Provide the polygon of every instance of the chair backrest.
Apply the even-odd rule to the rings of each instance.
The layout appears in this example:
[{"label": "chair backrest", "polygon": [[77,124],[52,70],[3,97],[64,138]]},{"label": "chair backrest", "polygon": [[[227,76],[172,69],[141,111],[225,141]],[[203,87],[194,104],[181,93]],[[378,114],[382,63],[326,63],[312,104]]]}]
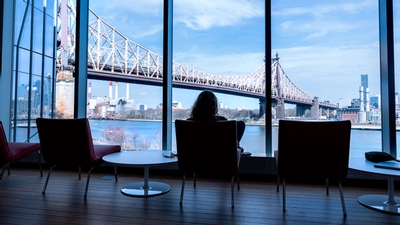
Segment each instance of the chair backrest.
[{"label": "chair backrest", "polygon": [[351,121],[299,121],[279,120],[278,143],[278,174],[282,177],[307,177],[314,178],[343,179],[347,176],[350,144]]},{"label": "chair backrest", "polygon": [[84,166],[91,166],[94,161],[94,151],[90,127],[87,118],[71,119],[57,119],[37,118],[36,121],[43,157],[47,164],[52,165]]},{"label": "chair backrest", "polygon": [[0,120],[0,151],[1,149],[0,158],[0,163],[7,163],[5,162],[9,161],[6,156],[10,154],[9,151],[8,140],[7,142],[6,134],[2,123]]},{"label": "chair backrest", "polygon": [[237,171],[238,171],[236,131],[236,121],[221,121],[207,122],[183,120],[176,120],[175,123],[176,139],[178,159],[178,164],[180,172],[210,172],[214,174],[223,174],[236,175]]}]

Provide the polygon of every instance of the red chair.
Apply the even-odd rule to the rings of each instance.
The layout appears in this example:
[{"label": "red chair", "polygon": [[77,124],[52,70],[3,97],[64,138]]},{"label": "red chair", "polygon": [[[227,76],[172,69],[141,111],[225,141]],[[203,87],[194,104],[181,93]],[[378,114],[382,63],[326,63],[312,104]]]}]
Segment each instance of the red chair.
[{"label": "red chair", "polygon": [[[179,170],[183,173],[182,186],[180,200],[180,205],[182,205],[186,174],[189,173],[193,173],[195,178],[197,173],[206,173],[226,175],[231,176],[231,201],[232,209],[234,206],[234,178],[238,175],[240,160],[240,150],[238,150],[236,134],[236,121],[218,121],[210,122],[183,120],[176,120],[175,123],[176,139],[178,159],[178,164]],[[240,188],[238,179],[238,190]]]},{"label": "red chair", "polygon": [[351,121],[303,121],[279,120],[278,143],[278,150],[275,156],[277,160],[277,172],[283,183],[283,211],[286,211],[286,178],[292,178],[299,179],[304,178],[338,180],[339,188],[344,218],[347,214],[342,190],[341,181],[347,177],[350,145]]},{"label": "red chair", "polygon": [[[79,180],[81,177],[81,167],[87,167],[89,168],[84,197],[86,199],[91,172],[94,167],[99,166],[104,162],[102,157],[109,154],[121,151],[121,146],[117,145],[94,145],[93,142],[89,122],[87,118],[73,119],[52,119],[38,118],[36,120],[42,152],[45,161],[51,167],[47,177],[45,185],[42,192],[44,194],[53,168],[57,165],[62,166],[77,166],[79,169]],[[115,168],[115,178],[117,183],[117,176],[116,165]]]},{"label": "red chair", "polygon": [[0,123],[0,147],[2,154],[0,154],[0,161],[3,165],[2,170],[0,176],[0,180],[3,178],[4,171],[7,167],[8,171],[8,175],[10,175],[10,163],[14,163],[20,160],[33,152],[37,152],[40,171],[40,175],[42,176],[41,159],[40,151],[41,147],[39,143],[16,142],[8,142],[6,136],[1,120]]}]

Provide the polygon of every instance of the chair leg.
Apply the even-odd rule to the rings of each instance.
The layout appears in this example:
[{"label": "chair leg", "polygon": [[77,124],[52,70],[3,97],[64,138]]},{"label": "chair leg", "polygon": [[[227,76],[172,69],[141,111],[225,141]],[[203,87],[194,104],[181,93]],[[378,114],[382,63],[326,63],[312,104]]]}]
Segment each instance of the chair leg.
[{"label": "chair leg", "polygon": [[94,167],[90,168],[90,170],[88,171],[88,175],[86,185],[84,197],[85,200],[87,197],[88,186],[89,184],[91,172],[92,171]]},{"label": "chair leg", "polygon": [[115,178],[115,182],[118,182],[118,177],[117,168],[115,164],[114,166]]},{"label": "chair leg", "polygon": [[53,169],[54,169],[55,165],[51,167],[50,167],[48,175],[46,179],[46,180],[43,190],[42,189],[42,194],[46,194],[45,193],[49,179],[50,176]]},{"label": "chair leg", "polygon": [[186,173],[183,173],[182,184],[181,192],[180,199],[180,206],[182,206],[183,197],[185,184]]},{"label": "chair leg", "polygon": [[280,183],[279,185],[280,181],[280,177],[281,176],[277,175],[277,181],[276,192],[279,192],[279,187]]},{"label": "chair leg", "polygon": [[282,178],[282,182],[283,186],[282,189],[283,187],[283,211],[286,212],[286,181],[285,183],[286,179],[284,178]]},{"label": "chair leg", "polygon": [[2,170],[0,176],[0,181],[2,179],[5,169],[8,168],[8,172],[10,175],[9,164],[11,163],[6,163],[2,168]]},{"label": "chair leg", "polygon": [[81,167],[79,165],[78,169],[79,177],[79,181],[81,178]]},{"label": "chair leg", "polygon": [[39,166],[40,172],[40,176],[43,177],[43,174],[41,162],[41,151],[39,150],[37,151],[38,159]]},{"label": "chair leg", "polygon": [[344,218],[345,217],[347,216],[347,212],[344,199],[342,187],[341,182],[342,181],[338,180],[339,187],[341,199],[342,206]]},{"label": "chair leg", "polygon": [[196,188],[196,173],[193,173],[194,181],[194,188]]},{"label": "chair leg", "polygon": [[326,184],[326,195],[329,195],[329,179],[327,179],[325,180]]},{"label": "chair leg", "polygon": [[240,190],[240,183],[239,178],[239,174],[238,172],[236,177],[237,183],[237,189]]},{"label": "chair leg", "polygon": [[232,176],[231,181],[231,203],[233,209],[234,207],[234,176]]}]

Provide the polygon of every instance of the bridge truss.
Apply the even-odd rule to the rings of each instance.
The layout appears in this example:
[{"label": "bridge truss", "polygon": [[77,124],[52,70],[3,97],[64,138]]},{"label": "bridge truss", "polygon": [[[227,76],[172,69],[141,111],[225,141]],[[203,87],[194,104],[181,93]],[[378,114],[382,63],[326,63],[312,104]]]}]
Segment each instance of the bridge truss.
[{"label": "bridge truss", "polygon": [[[143,79],[162,82],[163,74],[163,59],[161,55],[155,53],[131,40],[105,21],[90,8],[89,16],[88,37],[88,70],[98,73],[104,72],[126,77]],[[215,90],[223,89],[225,93],[238,94],[242,95],[263,98],[265,97],[265,86],[266,72],[265,63],[251,73],[244,75],[220,75],[208,73],[186,66],[173,61],[173,85],[181,86],[193,86]],[[61,70],[67,68],[73,69],[75,54],[75,24],[76,12],[73,0],[62,0],[59,12],[59,42],[57,68]],[[277,57],[271,61],[271,97],[277,100],[281,99],[288,103],[295,103],[312,104],[312,98],[293,83],[289,78],[282,68]],[[67,30],[63,31],[65,20],[67,23]],[[67,6],[63,14],[63,1]]]}]

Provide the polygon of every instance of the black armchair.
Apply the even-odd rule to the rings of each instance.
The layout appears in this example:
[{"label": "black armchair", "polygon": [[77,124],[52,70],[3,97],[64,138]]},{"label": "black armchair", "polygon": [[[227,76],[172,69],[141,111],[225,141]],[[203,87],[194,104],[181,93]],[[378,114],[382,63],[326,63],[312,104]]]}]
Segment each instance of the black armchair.
[{"label": "black armchair", "polygon": [[231,197],[232,209],[234,206],[234,177],[238,174],[240,161],[240,150],[238,150],[236,134],[236,121],[224,121],[206,122],[183,120],[176,120],[175,123],[176,138],[179,170],[183,173],[182,187],[181,191],[180,204],[182,205],[186,174],[191,173],[205,172],[207,173],[229,175],[231,178]]},{"label": "black armchair", "polygon": [[[100,165],[104,162],[102,158],[105,155],[120,151],[121,147],[118,145],[94,145],[91,134],[89,122],[86,118],[74,119],[51,119],[39,118],[36,120],[42,152],[44,159],[50,168],[42,193],[44,194],[53,168],[57,165],[70,166],[75,166],[79,167],[79,180],[81,177],[81,167],[87,167],[89,168],[84,197],[86,198],[87,194],[91,171],[95,167]],[[115,167],[115,178],[117,182],[117,173]]]},{"label": "black armchair", "polygon": [[280,120],[279,123],[277,161],[277,170],[278,176],[282,179],[283,187],[283,211],[286,211],[286,178],[305,178],[337,180],[338,181],[341,198],[343,214],[347,215],[342,189],[341,181],[347,177],[349,156],[350,141],[351,125],[350,121],[298,121]]}]

